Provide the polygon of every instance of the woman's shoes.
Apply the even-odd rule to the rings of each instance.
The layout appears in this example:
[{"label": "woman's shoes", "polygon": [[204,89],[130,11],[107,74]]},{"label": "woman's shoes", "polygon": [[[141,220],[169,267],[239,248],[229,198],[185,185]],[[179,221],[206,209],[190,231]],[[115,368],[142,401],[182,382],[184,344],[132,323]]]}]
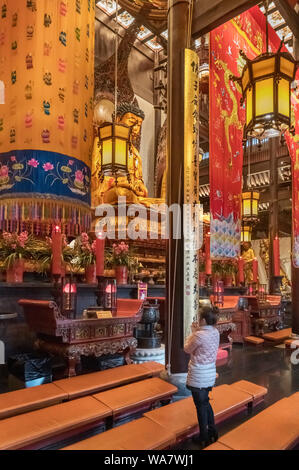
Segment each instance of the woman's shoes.
[{"label": "woman's shoes", "polygon": [[217,441],[218,439],[218,433],[216,429],[215,430],[209,431],[209,437],[210,443],[213,443]]}]

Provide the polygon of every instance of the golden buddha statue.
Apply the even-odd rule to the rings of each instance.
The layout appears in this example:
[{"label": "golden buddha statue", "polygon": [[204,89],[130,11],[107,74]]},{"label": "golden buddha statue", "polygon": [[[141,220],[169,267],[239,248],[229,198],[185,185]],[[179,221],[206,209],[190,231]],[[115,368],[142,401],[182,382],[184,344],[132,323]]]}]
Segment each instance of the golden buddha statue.
[{"label": "golden buddha statue", "polygon": [[253,281],[253,275],[252,262],[255,258],[255,255],[250,242],[244,242],[242,246],[242,258],[244,261],[244,269],[245,279],[246,283],[249,283]]},{"label": "golden buddha statue", "polygon": [[[143,180],[142,159],[138,150],[141,134],[141,129],[144,118],[144,113],[136,104],[132,103],[128,104],[125,103],[118,106],[116,118],[116,122],[124,124],[131,128],[128,163],[128,176],[121,176],[116,179],[112,176],[104,176],[104,180],[94,185],[96,188],[96,194],[93,194],[93,206],[103,203],[108,203],[112,204],[117,202],[119,196],[126,196],[128,203],[137,203],[139,198],[145,198],[149,195]],[[100,151],[98,143],[98,137],[95,138],[93,157],[93,170],[92,177],[98,179],[100,168]]]}]

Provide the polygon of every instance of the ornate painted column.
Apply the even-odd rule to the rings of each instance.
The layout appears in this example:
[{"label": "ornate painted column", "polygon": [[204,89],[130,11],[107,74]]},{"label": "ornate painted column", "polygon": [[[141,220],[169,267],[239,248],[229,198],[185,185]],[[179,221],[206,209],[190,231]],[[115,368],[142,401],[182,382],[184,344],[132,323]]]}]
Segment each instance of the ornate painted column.
[{"label": "ornate painted column", "polygon": [[92,130],[94,77],[94,1],[90,0],[42,0],[0,0],[0,78],[5,84],[5,104],[0,106],[0,230],[18,231],[26,229],[37,234],[51,232],[51,224],[59,222],[67,235],[75,235],[90,228],[90,172],[93,137]]}]

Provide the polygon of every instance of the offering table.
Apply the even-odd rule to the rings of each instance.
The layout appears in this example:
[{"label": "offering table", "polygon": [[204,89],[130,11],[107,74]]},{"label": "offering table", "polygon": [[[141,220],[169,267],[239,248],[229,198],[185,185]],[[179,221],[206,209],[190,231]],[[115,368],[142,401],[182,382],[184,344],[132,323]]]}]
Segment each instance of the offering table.
[{"label": "offering table", "polygon": [[23,308],[26,321],[30,329],[36,333],[37,337],[35,344],[36,348],[51,354],[63,356],[67,361],[66,376],[76,375],[76,365],[80,364],[81,356],[95,355],[97,357],[107,354],[123,353],[127,365],[131,363],[130,354],[137,346],[137,341],[134,336],[134,328],[141,318],[143,309],[143,301],[132,299],[117,299],[117,315],[109,318],[83,318],[69,319],[64,316],[55,302],[50,301],[22,299],[18,302]]}]

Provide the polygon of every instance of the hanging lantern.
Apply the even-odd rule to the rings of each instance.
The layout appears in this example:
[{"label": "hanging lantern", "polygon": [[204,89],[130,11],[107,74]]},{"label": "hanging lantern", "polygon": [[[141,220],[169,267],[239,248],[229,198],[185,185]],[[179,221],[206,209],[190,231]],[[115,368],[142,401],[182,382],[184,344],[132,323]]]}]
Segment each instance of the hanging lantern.
[{"label": "hanging lantern", "polygon": [[252,226],[248,225],[244,225],[242,226],[241,235],[241,242],[250,242],[251,240],[252,230]]},{"label": "hanging lantern", "polygon": [[247,58],[244,53],[241,54],[246,61],[241,78],[239,82],[242,88],[242,103],[246,101],[246,123],[244,127],[244,140],[249,137],[264,138],[279,135],[291,125],[291,84],[295,78],[296,68],[296,63],[290,53],[284,52],[271,53],[267,52],[257,57],[252,61]]},{"label": "hanging lantern", "polygon": [[126,126],[126,125],[113,122],[114,123],[106,123],[99,127],[99,138],[100,146],[101,166],[100,175],[102,178],[107,175],[116,177],[124,175],[128,175],[128,163],[129,147],[130,127]]},{"label": "hanging lantern", "polygon": [[280,50],[276,53],[266,52],[251,60],[240,50],[240,54],[246,61],[241,78],[232,77],[234,80],[238,81],[242,89],[242,95],[241,104],[246,101],[246,122],[244,128],[244,140],[251,136],[259,139],[278,135],[291,126],[291,83],[294,81],[297,67],[296,62],[289,52],[281,52]]},{"label": "hanging lantern", "polygon": [[287,129],[291,127],[291,84],[294,80],[298,63],[297,63],[289,52],[281,51],[283,44],[283,39],[277,53],[269,52],[268,35],[268,0],[265,5],[266,23],[266,38],[267,47],[266,52],[258,56],[252,60],[248,59],[244,52],[240,50],[240,55],[246,62],[241,77],[231,77],[233,80],[238,81],[242,89],[242,95],[241,104],[246,101],[246,122],[244,128],[244,140],[251,136],[260,139],[279,135]]},{"label": "hanging lantern", "polygon": [[242,217],[243,221],[248,222],[256,222],[258,218],[258,206],[260,194],[260,192],[248,190],[250,191],[243,192],[242,195]]}]

